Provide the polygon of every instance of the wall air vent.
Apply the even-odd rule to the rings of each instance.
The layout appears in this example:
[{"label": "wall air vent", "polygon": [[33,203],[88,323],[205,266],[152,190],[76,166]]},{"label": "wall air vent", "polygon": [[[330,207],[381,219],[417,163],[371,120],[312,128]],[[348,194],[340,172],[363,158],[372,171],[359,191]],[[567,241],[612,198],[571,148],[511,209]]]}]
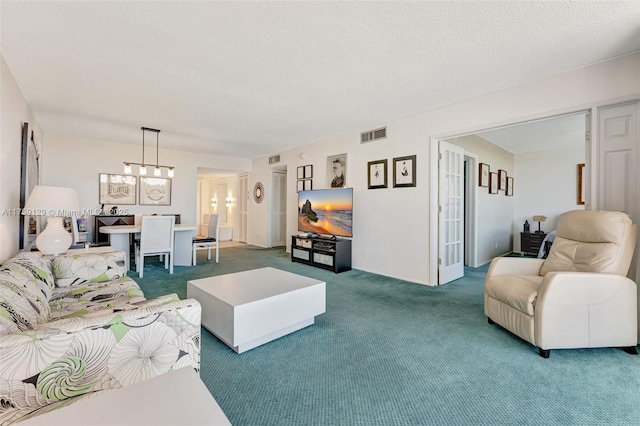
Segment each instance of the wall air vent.
[{"label": "wall air vent", "polygon": [[361,133],[361,143],[366,143],[371,142],[376,140],[385,139],[387,136],[387,130],[386,126],[381,128],[372,130]]},{"label": "wall air vent", "polygon": [[280,161],[280,155],[276,155],[269,157],[269,162],[270,166],[272,164],[279,163]]}]

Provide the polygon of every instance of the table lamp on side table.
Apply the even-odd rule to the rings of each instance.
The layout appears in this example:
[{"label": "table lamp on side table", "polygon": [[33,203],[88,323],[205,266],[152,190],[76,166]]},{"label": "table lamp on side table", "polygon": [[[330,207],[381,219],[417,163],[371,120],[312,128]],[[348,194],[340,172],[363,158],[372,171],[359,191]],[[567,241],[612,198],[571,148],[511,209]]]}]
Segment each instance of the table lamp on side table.
[{"label": "table lamp on side table", "polygon": [[73,241],[71,234],[64,229],[63,216],[75,216],[79,208],[79,198],[76,190],[71,188],[50,186],[44,186],[36,185],[30,195],[24,207],[25,214],[37,216],[47,216],[47,226],[38,236],[36,240],[36,246],[41,253],[48,255],[56,255],[61,254],[67,251],[71,245]]},{"label": "table lamp on side table", "polygon": [[543,233],[543,231],[541,231],[541,223],[546,221],[547,217],[543,215],[536,215],[532,217],[533,221],[537,221],[539,226],[538,225],[538,230],[535,232],[538,233]]}]

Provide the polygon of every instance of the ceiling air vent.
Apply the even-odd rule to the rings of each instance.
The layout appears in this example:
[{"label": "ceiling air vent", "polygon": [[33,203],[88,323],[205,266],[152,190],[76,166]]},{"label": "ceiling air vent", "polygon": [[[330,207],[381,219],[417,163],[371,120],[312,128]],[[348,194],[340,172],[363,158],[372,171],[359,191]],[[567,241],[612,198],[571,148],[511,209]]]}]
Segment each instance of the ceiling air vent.
[{"label": "ceiling air vent", "polygon": [[385,139],[387,135],[387,129],[388,128],[385,127],[381,128],[361,133],[361,143],[366,143],[381,139]]},{"label": "ceiling air vent", "polygon": [[269,163],[270,165],[273,164],[280,162],[280,155],[275,155],[270,157],[269,158]]}]

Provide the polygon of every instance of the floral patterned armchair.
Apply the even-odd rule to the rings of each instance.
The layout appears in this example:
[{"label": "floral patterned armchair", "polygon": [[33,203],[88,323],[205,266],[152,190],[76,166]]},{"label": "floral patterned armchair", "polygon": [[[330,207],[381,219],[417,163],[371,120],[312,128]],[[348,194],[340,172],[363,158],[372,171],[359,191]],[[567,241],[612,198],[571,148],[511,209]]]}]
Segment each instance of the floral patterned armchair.
[{"label": "floral patterned armchair", "polygon": [[195,299],[181,300],[174,294],[146,301],[138,285],[125,274],[123,252],[112,252],[48,258],[36,253],[22,253],[0,266],[0,425],[10,424],[69,404],[96,392],[123,387],[188,365],[200,369],[200,306]]}]

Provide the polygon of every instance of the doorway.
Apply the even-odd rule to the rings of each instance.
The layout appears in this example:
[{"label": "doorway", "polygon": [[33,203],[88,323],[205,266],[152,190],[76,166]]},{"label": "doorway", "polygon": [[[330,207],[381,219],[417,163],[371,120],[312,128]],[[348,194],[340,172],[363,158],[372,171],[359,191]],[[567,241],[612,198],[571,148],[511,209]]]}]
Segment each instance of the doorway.
[{"label": "doorway", "polygon": [[[520,240],[521,222],[537,214],[544,214],[552,218],[552,222],[547,224],[549,230],[555,229],[555,218],[560,212],[585,207],[576,205],[576,195],[577,163],[590,163],[591,147],[585,131],[590,125],[590,109],[566,114],[438,138],[431,138],[432,178],[440,183],[431,191],[431,228],[437,235],[431,237],[430,273],[429,282],[443,284],[454,279],[458,275],[442,274],[442,266],[448,258],[476,267],[489,263],[493,257],[520,250]],[[445,141],[464,148],[465,164],[463,206],[458,206],[464,213],[463,241],[459,244],[459,253],[452,257],[442,240],[451,237],[451,233],[447,234],[443,225],[447,217],[452,217],[450,209],[454,205],[443,200],[443,178],[436,162],[441,152],[440,141]],[[489,194],[489,188],[480,186],[477,180],[480,163],[490,164],[492,173],[506,172],[515,184],[515,192],[508,195],[504,189]],[[551,155],[553,150],[564,150],[561,155]],[[464,274],[464,268],[458,267],[458,273]],[[565,164],[559,161],[566,156]],[[476,183],[469,183],[472,178],[476,179]]]},{"label": "doorway", "polygon": [[478,159],[476,155],[465,152],[464,159],[464,231],[463,252],[464,250],[464,266],[474,267],[478,267],[477,256],[477,194],[478,188],[477,181]]},{"label": "doorway", "polygon": [[286,180],[287,176],[286,171],[278,170],[273,170],[271,179],[272,187],[272,197],[270,201],[271,205],[271,247],[285,246],[286,242],[286,204],[287,200],[286,193]]}]

